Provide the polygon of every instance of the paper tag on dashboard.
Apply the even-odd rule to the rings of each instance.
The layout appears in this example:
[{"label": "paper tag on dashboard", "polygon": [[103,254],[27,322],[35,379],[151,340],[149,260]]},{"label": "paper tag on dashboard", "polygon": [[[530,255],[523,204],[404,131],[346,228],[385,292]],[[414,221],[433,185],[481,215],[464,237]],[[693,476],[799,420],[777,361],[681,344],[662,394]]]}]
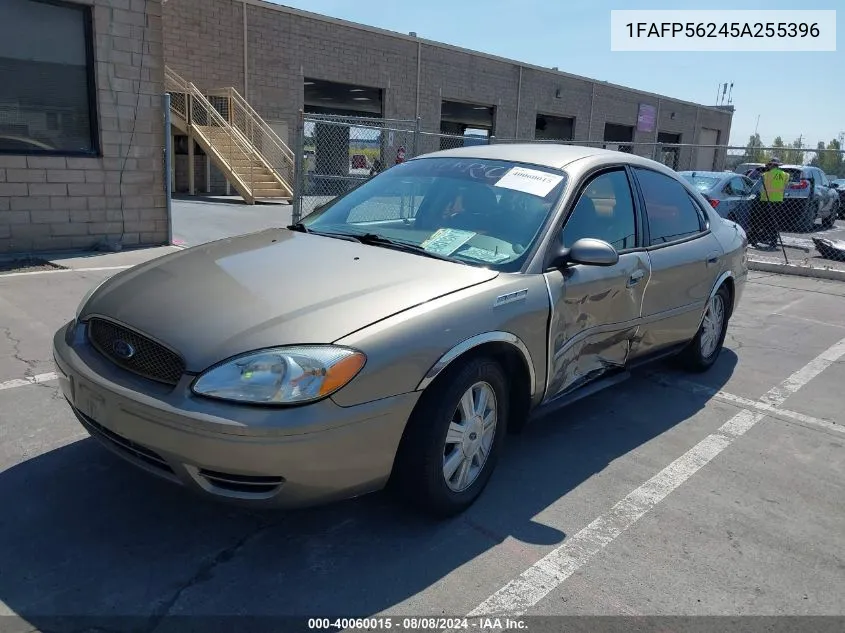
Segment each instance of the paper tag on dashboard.
[{"label": "paper tag on dashboard", "polygon": [[476,235],[474,232],[442,227],[420,245],[429,252],[447,256],[453,253]]},{"label": "paper tag on dashboard", "polygon": [[563,180],[563,176],[532,169],[520,167],[513,167],[501,178],[496,182],[495,186],[506,188],[522,192],[541,197],[545,197],[549,192]]}]

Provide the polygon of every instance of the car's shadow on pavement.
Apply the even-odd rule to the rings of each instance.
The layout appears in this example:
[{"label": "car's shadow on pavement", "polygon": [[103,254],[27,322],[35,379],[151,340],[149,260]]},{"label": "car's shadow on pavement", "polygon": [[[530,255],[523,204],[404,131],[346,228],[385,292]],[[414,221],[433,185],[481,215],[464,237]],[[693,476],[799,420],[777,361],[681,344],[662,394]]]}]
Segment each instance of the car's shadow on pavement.
[{"label": "car's shadow on pavement", "polygon": [[[578,402],[529,426],[522,435],[512,437],[485,494],[461,517],[437,522],[403,509],[382,493],[320,508],[290,512],[251,512],[200,499],[125,464],[88,438],[24,462],[0,474],[0,497],[6,500],[0,516],[0,603],[35,627],[53,630],[81,631],[88,626],[153,632],[165,616],[231,614],[313,616],[366,616],[406,603],[405,615],[420,614],[412,598],[425,589],[440,593],[448,616],[453,608],[471,609],[476,604],[462,604],[459,594],[436,586],[441,579],[468,563],[494,570],[500,563],[489,559],[490,548],[506,542],[499,555],[517,574],[534,562],[538,553],[521,547],[520,542],[551,547],[563,543],[567,535],[534,518],[555,503],[556,523],[573,533],[604,511],[638,484],[681,454],[658,455],[634,485],[610,479],[612,500],[576,494],[558,501],[614,461],[682,423],[698,426],[684,438],[691,444],[713,430],[689,420],[705,406],[708,398],[661,385],[638,373],[629,382]],[[708,385],[717,389],[729,379],[738,358],[727,348],[707,376]],[[502,581],[473,577],[484,597],[500,587]],[[129,616],[106,625],[100,616]],[[569,516],[569,504],[584,511]],[[94,616],[83,627],[81,616]]]}]

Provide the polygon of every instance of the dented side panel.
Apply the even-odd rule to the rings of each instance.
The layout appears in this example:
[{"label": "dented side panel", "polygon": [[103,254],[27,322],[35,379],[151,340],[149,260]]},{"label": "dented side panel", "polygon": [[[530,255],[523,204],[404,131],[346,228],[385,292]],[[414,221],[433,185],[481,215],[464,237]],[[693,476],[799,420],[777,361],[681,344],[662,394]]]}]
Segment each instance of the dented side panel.
[{"label": "dented side panel", "polygon": [[618,264],[609,267],[589,266],[574,266],[562,272],[554,271],[545,274],[552,307],[549,328],[549,382],[544,400],[549,400],[599,376],[609,370],[623,367],[628,357],[632,342],[637,334],[643,301],[643,293],[649,281],[650,273],[648,254],[643,252],[621,254]]}]

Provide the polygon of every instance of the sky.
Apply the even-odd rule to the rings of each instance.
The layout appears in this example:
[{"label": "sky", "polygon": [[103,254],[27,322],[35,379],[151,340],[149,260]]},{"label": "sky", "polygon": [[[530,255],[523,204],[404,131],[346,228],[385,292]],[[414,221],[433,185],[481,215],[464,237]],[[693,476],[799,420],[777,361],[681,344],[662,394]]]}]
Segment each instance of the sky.
[{"label": "sky", "polygon": [[[415,32],[420,37],[546,67],[558,66],[561,71],[707,105],[715,105],[719,84],[733,82],[732,103],[735,107],[730,144],[744,146],[756,128],[765,146],[781,135],[786,144],[802,137],[804,147],[815,147],[819,141],[827,142],[845,132],[845,41],[842,23],[845,5],[841,0],[815,0],[797,3],[793,0],[746,0],[742,2],[671,0],[424,0],[270,0],[283,5],[404,33]],[[612,52],[610,44],[610,13],[612,9],[835,9],[842,8],[837,17],[837,52]]]}]

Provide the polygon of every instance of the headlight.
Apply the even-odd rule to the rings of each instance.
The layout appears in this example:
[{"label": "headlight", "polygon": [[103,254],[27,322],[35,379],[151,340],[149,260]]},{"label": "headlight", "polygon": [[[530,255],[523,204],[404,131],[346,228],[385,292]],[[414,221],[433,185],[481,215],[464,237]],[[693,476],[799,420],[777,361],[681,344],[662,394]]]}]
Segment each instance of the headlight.
[{"label": "headlight", "polygon": [[256,404],[297,404],[321,399],[335,392],[350,382],[364,366],[366,358],[361,352],[343,347],[327,345],[304,346],[272,348],[249,353],[229,360],[202,373],[192,386],[193,392],[199,395],[217,399]]}]

